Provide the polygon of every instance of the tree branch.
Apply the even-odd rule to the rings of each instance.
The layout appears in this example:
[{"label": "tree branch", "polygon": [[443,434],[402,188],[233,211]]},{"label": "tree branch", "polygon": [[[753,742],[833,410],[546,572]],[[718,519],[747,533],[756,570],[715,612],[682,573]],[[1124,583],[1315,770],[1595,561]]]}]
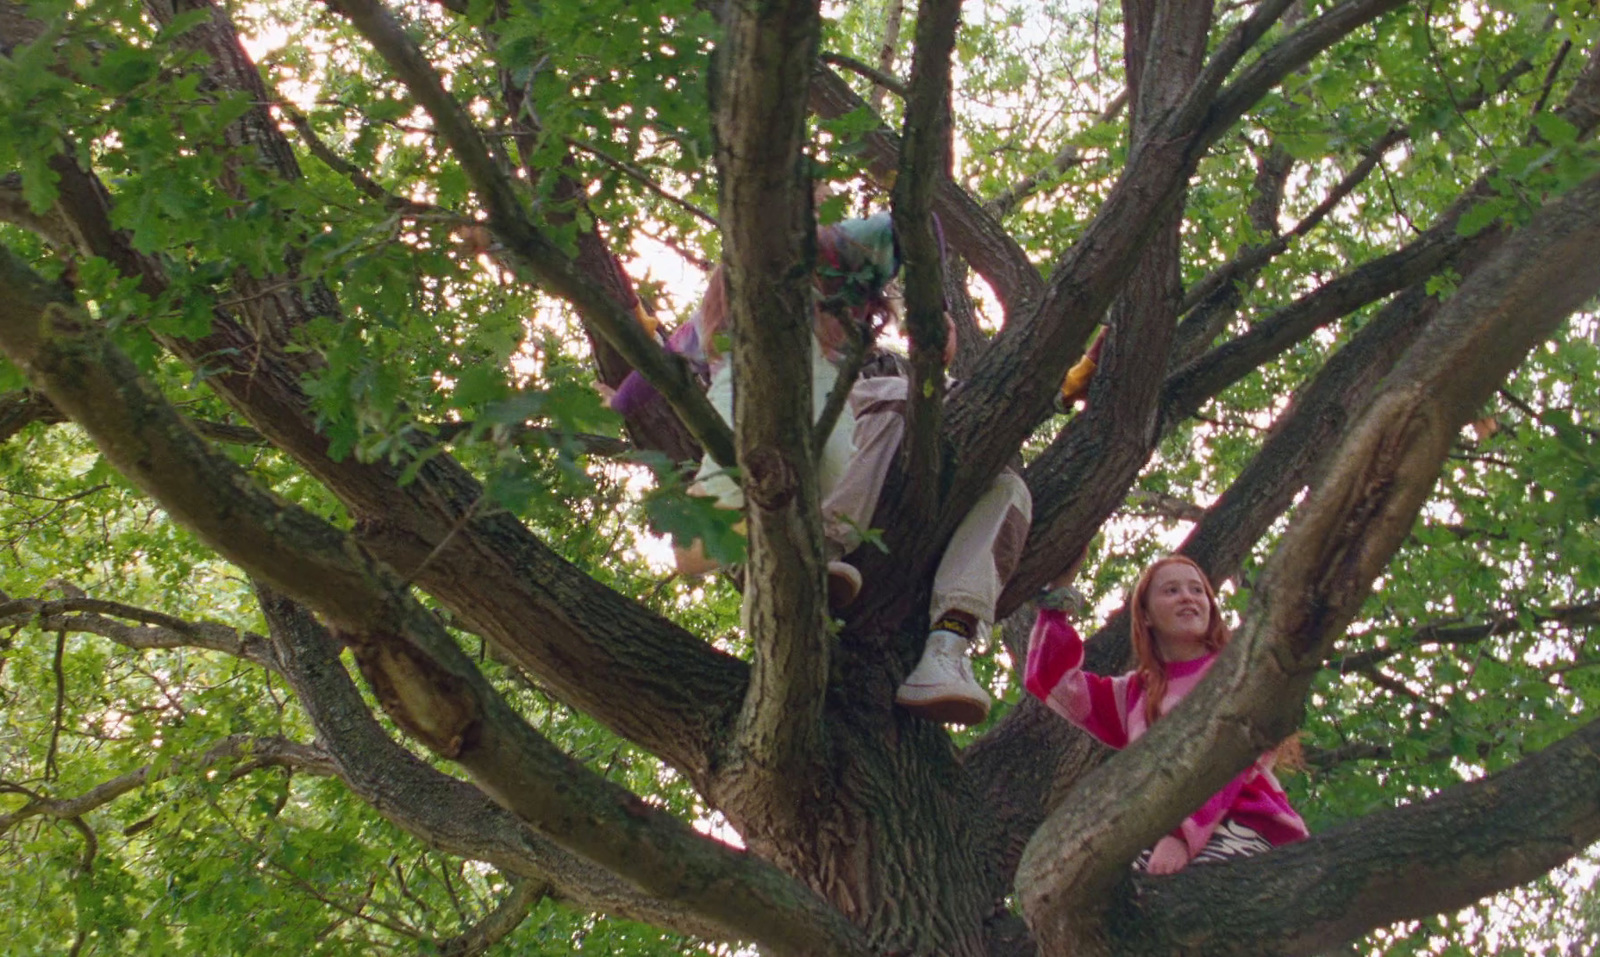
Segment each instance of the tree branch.
[{"label": "tree branch", "polygon": [[28,425],[37,422],[56,424],[66,420],[45,397],[31,390],[23,389],[0,395],[0,442],[8,441]]},{"label": "tree branch", "polygon": [[257,593],[284,677],[352,792],[394,825],[443,852],[488,863],[535,886],[554,884],[554,893],[571,906],[647,922],[687,934],[714,940],[724,933],[683,906],[649,896],[607,870],[543,837],[472,785],[435,769],[393,740],[376,719],[340,661],[337,642],[306,608],[257,583]]},{"label": "tree branch", "polygon": [[1174,938],[1208,954],[1273,957],[1327,953],[1377,927],[1454,911],[1486,896],[1530,881],[1573,857],[1600,837],[1600,807],[1593,798],[1600,785],[1600,723],[1591,723],[1556,744],[1489,778],[1460,784],[1417,803],[1363,816],[1360,820],[1266,854],[1224,864],[1191,868],[1172,878],[1140,878],[1138,905],[1112,918],[1120,954],[1167,954]]},{"label": "tree branch", "polygon": [[146,765],[100,784],[75,797],[51,799],[35,796],[19,810],[0,816],[0,835],[28,818],[41,816],[59,820],[77,819],[153,782],[175,775],[206,769],[225,762],[236,762],[229,772],[229,780],[235,780],[263,768],[280,767],[321,776],[332,776],[334,769],[327,753],[317,746],[304,744],[280,737],[261,737],[245,734],[236,734],[223,739],[197,754],[161,762],[160,771],[153,765]]},{"label": "tree branch", "polygon": [[1416,286],[1387,306],[1326,363],[1315,379],[1296,394],[1288,409],[1275,421],[1269,437],[1240,475],[1206,512],[1179,550],[1201,564],[1214,581],[1234,575],[1256,542],[1293,503],[1303,488],[1327,467],[1345,429],[1366,408],[1377,385],[1437,314],[1438,300]]},{"label": "tree branch", "polygon": [[[1202,684],[1143,738],[1086,778],[1075,793],[1084,797],[1048,820],[1030,843],[1018,879],[1032,927],[1042,938],[1059,942],[1102,940],[1104,908],[1129,859],[1295,727],[1313,674],[1333,641],[1355,614],[1372,581],[1405,537],[1458,431],[1526,353],[1600,288],[1600,275],[1586,251],[1600,241],[1600,178],[1594,178],[1544,207],[1465,282],[1388,378],[1382,392],[1342,441],[1333,470],[1306,502],[1257,582],[1243,625]],[[1085,853],[1063,861],[1050,848],[1084,846]]]},{"label": "tree branch", "polygon": [[[263,637],[214,622],[193,622],[123,603],[74,596],[62,600],[16,599],[0,603],[0,624],[18,625],[31,624],[43,631],[65,631],[98,635],[135,650],[146,650],[194,647],[223,652],[276,672],[277,665]],[[125,619],[139,623],[135,626],[116,619]]]},{"label": "tree branch", "polygon": [[894,229],[904,258],[905,323],[910,341],[911,367],[901,454],[909,481],[900,507],[915,514],[931,514],[937,509],[942,464],[940,440],[945,373],[943,358],[947,334],[944,305],[942,252],[930,215],[936,185],[950,177],[951,148],[950,137],[951,60],[961,8],[960,0],[927,0],[918,9],[910,87],[905,107],[905,129],[893,194]]},{"label": "tree branch", "polygon": [[445,89],[436,71],[379,0],[329,0],[329,5],[349,18],[428,112],[487,209],[489,227],[516,262],[530,271],[544,287],[574,305],[599,335],[655,386],[695,437],[721,465],[732,465],[735,460],[732,436],[713,409],[684,361],[659,347],[624,308],[578,270],[572,260],[529,218],[522,194],[507,171],[505,160],[492,152],[464,107]]},{"label": "tree branch", "polygon": [[[1404,138],[1394,129],[1363,154],[1361,161],[1340,180],[1318,205],[1289,231],[1267,242],[1244,248],[1238,257],[1214,270],[1187,291],[1179,308],[1180,313],[1188,316],[1180,326],[1175,337],[1172,362],[1179,365],[1189,362],[1218,334],[1234,309],[1228,307],[1238,303],[1236,284],[1249,282],[1275,257],[1289,248],[1293,241],[1309,233],[1375,169],[1388,149]],[[1286,163],[1282,172],[1287,175],[1288,167]]]},{"label": "tree branch", "polygon": [[751,679],[736,726],[733,763],[742,789],[791,812],[776,815],[775,828],[786,829],[815,793],[826,744],[821,722],[831,651],[826,616],[825,564],[813,428],[812,361],[774,361],[774,357],[809,357],[813,354],[815,231],[805,159],[807,82],[815,60],[821,25],[817,4],[807,0],[731,7],[719,56],[716,126],[725,263],[732,331],[736,439],[743,481],[749,549],[741,620],[754,646]]},{"label": "tree branch", "polygon": [[308,150],[332,170],[347,178],[360,192],[394,212],[415,215],[445,215],[463,225],[471,225],[470,219],[432,205],[418,202],[392,193],[382,187],[364,170],[335,153],[317,134],[306,117],[291,105],[281,100],[275,104],[300,135]]},{"label": "tree branch", "polygon": [[[330,458],[327,438],[315,428],[301,381],[315,364],[305,352],[291,357],[253,331],[302,322],[311,315],[309,306],[291,291],[270,301],[299,311],[287,319],[273,310],[238,321],[219,310],[210,335],[196,341],[172,336],[162,342],[192,368],[208,371],[204,380],[266,437],[336,494],[357,519],[360,538],[394,568],[402,569],[526,669],[541,676],[563,698],[702,782],[728,717],[728,704],[742,693],[748,672],[744,665],[599,583],[558,556],[507,513],[474,511],[483,494],[482,486],[448,455],[428,458],[413,482],[401,483],[401,466]],[[141,289],[155,299],[165,293],[166,282],[160,262],[133,249],[127,235],[111,226],[110,197],[98,181],[64,158],[52,166],[60,176],[60,203],[85,254],[105,257],[126,275],[140,277]]]},{"label": "tree branch", "polygon": [[[1150,212],[1157,219],[1145,225],[1145,238],[1109,310],[1107,339],[1086,411],[1030,465],[1025,477],[1035,498],[1030,543],[1048,542],[1043,550],[1027,549],[1025,563],[1006,588],[1013,601],[1036,591],[1084,549],[1093,533],[1082,518],[1093,514],[1096,523],[1121,505],[1127,489],[1143,467],[1156,440],[1161,377],[1181,295],[1180,268],[1183,185],[1169,206]],[[1131,2],[1125,4],[1127,74],[1136,94],[1131,109],[1131,153],[1140,154],[1161,131],[1162,120],[1182,101],[1202,67],[1211,17],[1210,3],[1191,3],[1177,7]],[[1043,494],[1052,488],[1072,488],[1070,495]],[[1014,604],[1003,599],[999,614],[1008,614]],[[1082,339],[1066,351],[1081,354]],[[1093,471],[1094,478],[1085,481],[1084,470]],[[1061,534],[1070,522],[1074,534]]]},{"label": "tree branch", "polygon": [[[1457,233],[1461,215],[1494,193],[1495,170],[1480,176],[1428,229],[1400,249],[1362,265],[1266,317],[1242,335],[1171,372],[1166,390],[1163,416],[1168,428],[1262,363],[1282,353],[1322,324],[1429,276],[1459,253],[1467,241]],[[1579,137],[1588,137],[1600,123],[1600,49],[1593,52],[1559,114],[1576,128]]]},{"label": "tree branch", "polygon": [[[1254,275],[1268,262],[1323,222],[1329,213],[1377,168],[1384,155],[1394,147],[1411,139],[1412,131],[1409,127],[1393,126],[1361,153],[1361,158],[1311,211],[1286,233],[1260,245],[1246,248],[1238,257],[1214,270],[1186,292],[1180,311],[1186,315],[1200,306],[1223,286]],[[1206,316],[1196,314],[1180,328],[1173,359],[1176,366],[1185,363],[1216,334],[1215,321],[1202,321]],[[1532,69],[1532,62],[1524,58],[1502,73],[1493,85],[1482,87],[1459,105],[1462,110],[1476,110],[1497,94],[1507,90],[1515,80]]]},{"label": "tree branch", "polygon": [[1173,121],[1177,128],[1198,127],[1199,139],[1208,146],[1213,143],[1240,115],[1286,77],[1350,33],[1407,4],[1408,0],[1347,0],[1291,32],[1241,71],[1232,84],[1218,92],[1224,77],[1293,0],[1275,0],[1271,5],[1263,4],[1227,39],[1214,57],[1215,69],[1210,65]]},{"label": "tree branch", "polygon": [[[1043,279],[1022,249],[996,219],[988,214],[967,192],[953,182],[942,181],[937,184],[931,201],[950,245],[990,284],[1007,316],[1021,314],[1043,289]],[[869,107],[840,76],[820,65],[811,77],[810,100],[812,110],[824,119],[836,119]],[[897,136],[881,125],[861,135],[871,174],[881,183],[890,182],[897,173],[901,148]]]},{"label": "tree branch", "polygon": [[[1059,150],[1047,166],[1028,175],[992,198],[983,202],[983,208],[992,216],[999,219],[1009,215],[1021,203],[1052,183],[1053,179],[1069,169],[1086,161],[1084,153],[1075,143],[1068,143]],[[1129,100],[1129,91],[1125,89],[1114,97],[1097,119],[1098,124],[1109,124],[1122,112]]]},{"label": "tree branch", "polygon": [[439,942],[435,945],[441,957],[477,957],[511,934],[525,920],[529,913],[549,892],[549,886],[533,880],[512,880],[510,889],[489,913],[462,934]]},{"label": "tree branch", "polygon": [[[822,51],[819,55],[819,60],[823,63],[844,68],[869,80],[874,84],[875,90],[887,90],[902,98],[908,96],[908,85],[883,69],[875,68],[853,57],[830,51]],[[880,104],[868,102],[874,112],[880,112]],[[889,46],[885,43],[884,50],[889,50]]]},{"label": "tree branch", "polygon": [[[682,909],[644,896],[612,875],[543,839],[470,785],[436,771],[388,738],[337,660],[337,644],[303,608],[275,595],[263,594],[262,605],[274,637],[269,639],[209,622],[189,622],[143,608],[90,598],[67,586],[68,598],[60,601],[8,600],[0,608],[0,624],[19,625],[31,620],[42,630],[63,629],[102,635],[134,649],[199,647],[239,656],[283,674],[310,717],[321,747],[310,748],[277,738],[255,739],[240,734],[207,751],[198,765],[180,761],[161,776],[246,755],[251,760],[233,770],[234,778],[269,764],[340,778],[390,822],[444,852],[488,862],[526,879],[521,884],[530,889],[558,884],[555,892],[571,906],[644,921],[695,936],[716,938],[719,930]],[[0,832],[30,815],[69,817],[84,814],[152,781],[148,767],[121,777],[79,798],[53,801],[35,797],[24,811],[0,819]],[[476,928],[440,946],[484,940],[511,915],[498,911]],[[102,615],[71,615],[83,611],[102,612],[143,622],[147,627],[132,628]]]},{"label": "tree branch", "polygon": [[[1151,233],[1172,207],[1205,150],[1273,85],[1345,35],[1401,4],[1402,0],[1352,0],[1294,32],[1251,64],[1236,83],[1212,101],[1203,78],[1130,156],[1123,173],[1088,226],[1052,271],[1052,278],[1036,310],[1002,330],[948,410],[951,438],[961,464],[951,486],[952,515],[977,495],[1049,409],[1061,381],[1092,329],[1124,284]],[[1215,56],[1218,62],[1251,45],[1266,25],[1255,22],[1281,6],[1276,2],[1261,7]]]},{"label": "tree branch", "polygon": [[866,953],[855,930],[822,901],[762,861],[732,851],[573,762],[518,717],[447,635],[434,616],[403,591],[399,581],[338,529],[258,488],[233,462],[211,451],[140,377],[130,361],[93,331],[86,317],[40,280],[9,250],[0,249],[0,347],[55,404],[82,426],[112,463],[219,553],[319,610],[340,631],[389,716],[426,746],[461,765],[495,800],[572,850],[626,876],[653,894],[682,902],[734,936],[761,940],[779,952],[806,953],[821,938],[844,953]]},{"label": "tree branch", "polygon": [[0,176],[0,222],[7,222],[28,230],[42,237],[54,248],[70,247],[74,242],[69,223],[53,208],[41,214],[34,212],[22,193],[22,176],[18,173],[8,173]]},{"label": "tree branch", "polygon": [[646,170],[610,155],[592,144],[567,136],[565,143],[593,157],[607,166],[620,172],[646,188],[650,192],[694,216],[713,229],[719,229],[720,225],[714,216],[700,207],[670,192],[654,181]]},{"label": "tree branch", "polygon": [[1600,624],[1600,601],[1556,607],[1544,612],[1526,610],[1505,615],[1487,622],[1468,625],[1455,620],[1424,624],[1397,643],[1343,656],[1329,663],[1328,667],[1338,673],[1359,672],[1410,650],[1426,645],[1467,645],[1480,643],[1492,637],[1515,633],[1548,624],[1556,624],[1567,627],[1590,627]]},{"label": "tree branch", "polygon": [[[1199,114],[1216,100],[1223,83],[1241,60],[1290,9],[1297,0],[1269,0],[1261,3],[1220,42],[1197,77],[1188,95],[1177,108],[1179,115],[1176,125],[1186,128],[1195,125]],[[1363,5],[1352,2],[1330,11],[1323,19],[1329,19],[1340,13],[1350,14],[1350,20],[1342,28],[1335,26],[1318,40],[1306,42],[1300,52],[1283,57],[1304,56],[1306,61],[1361,24],[1363,15],[1354,9]],[[1252,103],[1295,68],[1289,68],[1279,74],[1251,97]],[[1289,38],[1264,54],[1262,58],[1285,53],[1284,45],[1300,36],[1300,31],[1292,31]],[[1249,106],[1241,106],[1239,116]]]},{"label": "tree branch", "polygon": [[[1201,563],[1214,580],[1233,575],[1256,540],[1288,508],[1303,487],[1328,467],[1339,436],[1366,406],[1374,389],[1401,355],[1436,316],[1441,303],[1418,282],[1388,304],[1325,364],[1323,371],[1296,395],[1288,410],[1275,422],[1266,442],[1238,478],[1213,505],[1179,550]],[[1600,117],[1600,58],[1597,54],[1574,89],[1562,113],[1581,130],[1591,130]],[[1464,277],[1472,276],[1505,239],[1504,229],[1487,229],[1465,242],[1449,262]]]},{"label": "tree branch", "polygon": [[1197,523],[1204,517],[1206,510],[1200,506],[1187,500],[1159,493],[1142,491],[1134,491],[1128,495],[1127,502],[1131,507],[1142,510],[1137,514],[1160,516],[1170,520]]},{"label": "tree branch", "polygon": [[[1489,177],[1482,177],[1425,236],[1392,255],[1367,264],[1276,312],[1243,336],[1171,373],[1165,390],[1162,430],[1167,431],[1231,381],[1238,371],[1263,361],[1310,334],[1321,323],[1316,314],[1333,317],[1407,282],[1415,283],[1438,267],[1430,264],[1435,244],[1453,251],[1443,260],[1468,273],[1503,235],[1498,229],[1486,230],[1467,242],[1454,234],[1457,215],[1489,190]],[[1000,604],[1003,615],[1032,593],[1087,542],[1093,531],[1116,504],[1107,491],[1117,487],[1102,476],[1119,474],[1119,460],[1107,455],[1113,438],[1090,417],[1081,417],[1066,428],[1028,474],[1035,504],[1035,520],[1023,561]],[[1195,530],[1184,550],[1218,576],[1228,575],[1256,537],[1288,505],[1299,487],[1286,476],[1310,476],[1326,457],[1309,453],[1328,448],[1338,430],[1359,407],[1349,385],[1340,385],[1344,398],[1301,403],[1307,414],[1274,426],[1279,432],[1214,510],[1217,520]],[[1586,137],[1600,120],[1600,60],[1592,56],[1560,113]],[[1419,284],[1391,306],[1411,318],[1412,334],[1396,328],[1393,335],[1412,335],[1425,319],[1416,309],[1431,309]],[[1190,322],[1182,325],[1174,352],[1180,354],[1199,341]],[[1398,353],[1382,350],[1363,354],[1382,356],[1383,369]],[[1172,403],[1180,392],[1189,395],[1181,409]],[[1233,373],[1224,374],[1223,366],[1237,362]]]},{"label": "tree branch", "polygon": [[[878,57],[878,72],[884,75],[892,74],[898,53],[898,45],[905,14],[904,0],[888,0],[885,10],[885,19]],[[881,115],[883,98],[886,90],[893,89],[891,85],[876,81],[867,98],[873,112]],[[896,90],[897,95],[904,97],[903,92]]]}]

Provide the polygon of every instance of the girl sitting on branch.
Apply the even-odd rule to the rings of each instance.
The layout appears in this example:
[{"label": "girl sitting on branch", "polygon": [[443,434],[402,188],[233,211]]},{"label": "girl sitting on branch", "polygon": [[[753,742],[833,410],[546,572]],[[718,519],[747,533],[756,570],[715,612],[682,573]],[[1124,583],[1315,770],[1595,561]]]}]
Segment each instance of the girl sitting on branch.
[{"label": "girl sitting on branch", "polygon": [[[1031,518],[1031,498],[1019,475],[1002,472],[963,519],[945,549],[933,581],[929,632],[920,662],[898,690],[895,701],[925,719],[960,724],[978,723],[987,716],[991,697],[974,679],[967,652],[991,628],[1000,592],[1017,564]],[[831,606],[838,611],[855,601],[861,586],[860,572],[845,559],[861,544],[904,434],[908,381],[903,375],[865,372],[852,383],[846,407],[824,445],[818,464]],[[811,362],[813,414],[819,416],[838,377],[847,344],[858,334],[870,340],[895,314],[885,290],[901,265],[889,213],[818,228],[818,260]],[[709,379],[708,398],[725,421],[733,422],[734,386],[730,357],[717,341],[729,328],[725,280],[719,266],[697,311],[668,341],[668,348],[689,359]],[[743,493],[728,471],[706,457],[693,490],[716,498],[720,507],[743,509]],[[625,417],[659,396],[636,372],[617,389],[609,404]],[[699,574],[717,567],[697,546],[677,551],[679,573]]]},{"label": "girl sitting on branch", "polygon": [[[1229,639],[1211,584],[1199,566],[1186,556],[1172,555],[1157,560],[1141,575],[1130,600],[1131,640],[1137,663],[1135,671],[1111,679],[1083,671],[1084,643],[1068,619],[1059,597],[1071,591],[1060,587],[1047,595],[1031,635],[1025,677],[1026,688],[1051,708],[1104,743],[1120,750],[1141,736],[1199,683]],[[1189,864],[1225,860],[1254,854],[1307,837],[1307,829],[1272,772],[1281,747],[1260,757],[1141,857],[1135,865],[1157,875],[1176,872]]]}]

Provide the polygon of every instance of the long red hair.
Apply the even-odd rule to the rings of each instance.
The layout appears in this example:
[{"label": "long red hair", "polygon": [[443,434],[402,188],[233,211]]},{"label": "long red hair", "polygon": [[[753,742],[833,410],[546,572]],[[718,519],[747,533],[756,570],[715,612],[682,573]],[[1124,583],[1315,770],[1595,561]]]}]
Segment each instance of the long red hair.
[{"label": "long red hair", "polygon": [[1155,574],[1161,568],[1174,564],[1188,565],[1198,573],[1205,589],[1209,605],[1208,629],[1201,642],[1208,651],[1216,652],[1227,644],[1231,633],[1222,618],[1214,590],[1207,575],[1196,562],[1186,556],[1173,554],[1158,559],[1145,570],[1137,582],[1130,600],[1131,640],[1136,659],[1136,670],[1142,680],[1145,697],[1146,724],[1153,724],[1161,715],[1160,706],[1167,692],[1168,679],[1157,641],[1150,623],[1147,603],[1149,590]]}]

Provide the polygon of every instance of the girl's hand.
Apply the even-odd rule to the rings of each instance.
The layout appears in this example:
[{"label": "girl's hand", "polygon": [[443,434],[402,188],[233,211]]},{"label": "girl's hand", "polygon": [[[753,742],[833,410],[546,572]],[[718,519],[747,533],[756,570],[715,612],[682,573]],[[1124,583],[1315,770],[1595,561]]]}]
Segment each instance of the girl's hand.
[{"label": "girl's hand", "polygon": [[1187,845],[1180,839],[1170,835],[1160,839],[1153,848],[1146,870],[1151,874],[1162,875],[1176,873],[1185,867],[1189,860]]},{"label": "girl's hand", "polygon": [[1038,602],[1042,608],[1066,612],[1075,617],[1081,614],[1086,599],[1082,592],[1070,585],[1065,585],[1051,588],[1040,595]]}]

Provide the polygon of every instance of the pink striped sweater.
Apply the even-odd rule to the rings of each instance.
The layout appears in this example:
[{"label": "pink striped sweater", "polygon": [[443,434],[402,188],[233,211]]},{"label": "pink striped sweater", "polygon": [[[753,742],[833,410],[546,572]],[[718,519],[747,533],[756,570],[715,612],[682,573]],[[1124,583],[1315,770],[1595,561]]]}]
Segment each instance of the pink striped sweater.
[{"label": "pink striped sweater", "polygon": [[[1110,678],[1083,672],[1084,643],[1062,611],[1041,610],[1031,635],[1025,675],[1025,687],[1055,711],[1109,746],[1120,750],[1147,731],[1143,682],[1137,672]],[[1227,817],[1256,831],[1276,846],[1308,837],[1308,830],[1271,771],[1274,755],[1270,751],[1244,770],[1182,823],[1174,835],[1185,841],[1191,858],[1203,848],[1219,824]],[[1160,711],[1165,715],[1195,687],[1216,658],[1212,653],[1197,660],[1167,664],[1168,689]]]}]

